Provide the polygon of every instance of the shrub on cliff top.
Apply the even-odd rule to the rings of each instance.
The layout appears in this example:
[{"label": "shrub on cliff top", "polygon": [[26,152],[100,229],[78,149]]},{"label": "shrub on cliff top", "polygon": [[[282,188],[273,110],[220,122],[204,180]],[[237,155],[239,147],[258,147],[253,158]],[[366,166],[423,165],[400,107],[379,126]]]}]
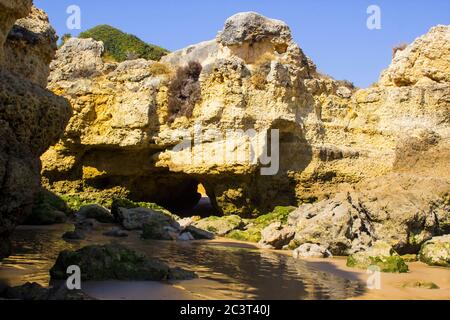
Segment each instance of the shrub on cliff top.
[{"label": "shrub on cliff top", "polygon": [[186,66],[178,68],[175,76],[172,80],[169,87],[168,109],[169,113],[169,122],[171,123],[178,117],[185,116],[189,118],[192,116],[195,105],[201,99],[201,90],[199,80],[200,74],[202,70],[202,64],[192,61]]},{"label": "shrub on cliff top", "polygon": [[154,60],[158,61],[163,56],[170,52],[158,46],[146,43],[133,35],[122,32],[122,31],[108,25],[100,25],[81,33],[78,37],[83,38],[92,38],[97,41],[102,41],[105,46],[105,55],[112,57],[117,61],[121,62],[131,58],[143,58],[149,60]]}]

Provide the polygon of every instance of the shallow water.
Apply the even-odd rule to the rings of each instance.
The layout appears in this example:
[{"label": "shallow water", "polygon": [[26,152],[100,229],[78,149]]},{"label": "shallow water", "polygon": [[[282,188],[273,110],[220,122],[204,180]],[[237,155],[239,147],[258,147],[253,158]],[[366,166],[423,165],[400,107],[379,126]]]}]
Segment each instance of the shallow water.
[{"label": "shallow water", "polygon": [[129,247],[143,252],[152,257],[156,257],[172,265],[195,271],[200,279],[175,283],[127,282],[113,281],[84,283],[83,288],[88,294],[101,299],[223,299],[345,299],[360,295],[364,290],[357,281],[351,281],[316,269],[308,262],[296,260],[286,255],[271,251],[259,250],[250,245],[225,241],[195,242],[176,242],[144,241],[139,238],[139,233],[132,233],[128,239],[112,240],[101,235],[101,230],[82,243],[70,244],[61,239],[61,235],[73,227],[65,225],[55,227],[35,228],[23,227],[18,229],[13,238],[16,254],[0,263],[0,279],[7,279],[11,285],[19,285],[28,281],[48,285],[49,281],[49,272],[59,252],[65,249],[75,249],[88,244],[99,244],[117,241]]}]

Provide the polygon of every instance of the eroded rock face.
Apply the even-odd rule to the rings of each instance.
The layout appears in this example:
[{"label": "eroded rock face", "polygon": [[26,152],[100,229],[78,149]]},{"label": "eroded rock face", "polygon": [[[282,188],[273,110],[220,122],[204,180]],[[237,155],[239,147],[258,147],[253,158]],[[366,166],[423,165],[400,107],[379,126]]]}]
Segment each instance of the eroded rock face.
[{"label": "eroded rock face", "polygon": [[406,86],[421,83],[425,84],[430,82],[445,83],[450,83],[450,66],[449,62],[450,52],[450,26],[440,25],[433,28],[425,35],[417,39],[414,43],[403,50],[397,52],[395,56],[392,64],[383,74],[381,78],[380,83],[384,85]]},{"label": "eroded rock face", "polygon": [[[215,40],[204,42],[168,55],[160,63],[142,60],[108,64],[101,59],[101,44],[91,40],[71,39],[58,53],[51,74],[51,89],[72,101],[74,115],[62,140],[43,156],[44,164],[43,172],[46,185],[59,192],[114,194],[126,194],[132,198],[160,203],[194,203],[198,196],[195,185],[202,183],[217,210],[224,214],[252,217],[269,212],[276,206],[318,202],[314,207],[301,208],[303,225],[295,238],[302,243],[333,244],[329,249],[334,253],[360,250],[379,238],[392,238],[393,245],[404,251],[416,251],[418,244],[411,240],[411,231],[419,243],[446,229],[445,196],[448,191],[448,159],[450,87],[446,77],[448,64],[448,26],[437,27],[398,54],[378,85],[364,90],[357,90],[348,82],[335,80],[318,73],[314,64],[295,43],[286,24],[254,13],[242,13],[229,18]],[[198,79],[199,99],[194,100],[192,117],[170,115],[169,102],[177,68],[198,61],[203,67]],[[261,175],[262,163],[251,161],[249,150],[252,145],[256,156],[265,155],[265,134],[271,129],[278,129],[280,136],[280,163],[275,175]],[[174,149],[182,141],[203,136],[201,143]],[[392,199],[386,212],[380,201],[374,201],[370,193],[376,193],[379,199]],[[337,231],[328,225],[330,220],[339,220],[343,227]],[[405,61],[415,61],[414,55],[419,57],[414,68],[399,66]],[[324,230],[308,224],[308,220],[323,223]],[[256,130],[249,138],[236,130]],[[376,217],[379,224],[369,223],[368,215]],[[229,156],[225,160],[218,156],[224,149]],[[89,69],[88,76],[79,75],[82,69]],[[436,71],[429,77],[425,67]],[[409,81],[396,81],[396,77],[413,79]],[[419,193],[421,183],[427,190]],[[380,226],[389,225],[385,233]]]},{"label": "eroded rock face", "polygon": [[444,235],[446,236],[436,237],[426,242],[423,246],[420,252],[420,260],[423,262],[433,266],[437,266],[450,267],[450,235]]},{"label": "eroded rock face", "polygon": [[[24,221],[31,210],[34,195],[40,184],[40,155],[59,139],[71,114],[71,109],[67,101],[45,89],[45,84],[43,80],[47,75],[45,67],[51,57],[51,51],[56,49],[54,33],[50,32],[51,28],[43,13],[31,7],[31,1],[2,1],[0,3],[0,31],[0,146],[0,258],[9,252],[8,239],[9,235],[16,225]],[[37,42],[29,43],[26,37],[32,33]],[[25,16],[31,11],[30,16],[19,20],[17,25],[13,26],[15,20]],[[25,37],[21,39],[17,30]],[[14,62],[9,59],[15,57]],[[47,43],[50,47],[44,48]]]},{"label": "eroded rock face", "polygon": [[33,6],[30,13],[27,17],[17,20],[8,35],[4,50],[4,63],[9,66],[10,71],[19,74],[44,88],[47,86],[47,79],[50,73],[49,63],[55,58],[57,36],[55,31],[49,22],[48,17],[43,11]]},{"label": "eroded rock face", "polygon": [[[168,205],[175,203],[193,206],[198,200],[197,183],[203,183],[215,207],[222,213],[252,216],[271,211],[276,204],[285,205],[296,204],[295,177],[289,172],[302,171],[311,161],[313,150],[307,140],[303,121],[310,115],[314,118],[314,99],[305,86],[305,80],[315,77],[315,67],[292,40],[289,28],[282,22],[269,19],[253,13],[245,13],[230,18],[216,40],[199,44],[164,57],[161,63],[143,60],[127,61],[119,64],[102,62],[102,44],[89,39],[71,39],[58,51],[56,60],[52,65],[50,88],[72,101],[74,115],[61,142],[43,156],[45,184],[62,193],[100,193],[105,195],[118,194],[126,195],[135,200],[143,200]],[[192,118],[178,117],[172,122],[168,107],[171,84],[174,80],[176,68],[197,60],[204,66],[199,78],[200,99],[196,102]],[[282,160],[275,176],[260,176],[261,163],[249,162],[249,142],[260,142],[270,128],[280,129]],[[191,149],[172,152],[173,148],[185,139],[196,134],[205,135],[205,141]],[[316,78],[320,92],[335,91],[341,86],[330,78]],[[244,161],[215,159],[214,154],[225,148],[231,150],[230,159],[245,154]],[[251,128],[258,133],[250,140],[242,133]],[[264,145],[260,144],[255,153],[258,157],[263,154]],[[185,161],[199,154],[201,161]],[[226,139],[218,137],[228,132],[234,133]],[[252,30],[251,34],[243,35],[243,30],[248,27]],[[201,128],[195,133],[196,124],[201,124]]]}]

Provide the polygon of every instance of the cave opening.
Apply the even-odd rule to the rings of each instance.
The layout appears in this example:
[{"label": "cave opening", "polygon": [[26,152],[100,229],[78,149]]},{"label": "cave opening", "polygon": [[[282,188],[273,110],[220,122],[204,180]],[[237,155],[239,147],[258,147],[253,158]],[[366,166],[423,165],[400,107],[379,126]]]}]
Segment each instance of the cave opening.
[{"label": "cave opening", "polygon": [[211,216],[220,216],[219,210],[215,207],[212,200],[208,194],[205,187],[202,183],[198,182],[197,185],[197,192],[200,196],[198,203],[194,206],[190,208],[182,208],[174,209],[174,213],[181,217],[189,217],[198,216],[204,218]]}]

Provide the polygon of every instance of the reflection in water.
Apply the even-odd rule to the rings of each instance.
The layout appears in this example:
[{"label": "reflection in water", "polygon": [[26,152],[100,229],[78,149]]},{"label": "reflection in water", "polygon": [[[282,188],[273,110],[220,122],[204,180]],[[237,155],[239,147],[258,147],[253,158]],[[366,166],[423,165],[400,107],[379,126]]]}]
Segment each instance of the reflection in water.
[{"label": "reflection in water", "polygon": [[[288,256],[274,252],[257,250],[253,248],[229,243],[209,242],[171,242],[143,241],[139,239],[139,233],[133,234],[128,238],[120,241],[122,244],[145,253],[149,256],[157,257],[173,266],[178,266],[195,271],[201,279],[193,281],[185,281],[174,285],[188,292],[193,296],[220,299],[344,299],[357,295],[362,292],[362,288],[358,282],[350,281],[329,273],[322,272],[312,267],[306,262],[296,260]],[[61,236],[71,226],[65,226],[55,230],[41,229],[29,229],[16,232],[14,240],[18,254],[0,263],[0,278],[5,278],[15,285],[30,281],[35,281],[47,286],[49,280],[48,271],[53,264],[59,252],[65,249],[75,249],[88,243],[74,245],[61,240]],[[107,243],[111,240],[102,236],[100,231],[94,238],[89,239],[89,243]],[[112,285],[108,290],[115,290]]]}]

